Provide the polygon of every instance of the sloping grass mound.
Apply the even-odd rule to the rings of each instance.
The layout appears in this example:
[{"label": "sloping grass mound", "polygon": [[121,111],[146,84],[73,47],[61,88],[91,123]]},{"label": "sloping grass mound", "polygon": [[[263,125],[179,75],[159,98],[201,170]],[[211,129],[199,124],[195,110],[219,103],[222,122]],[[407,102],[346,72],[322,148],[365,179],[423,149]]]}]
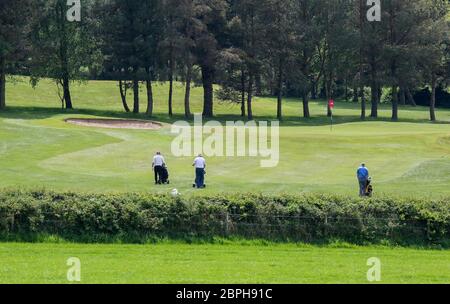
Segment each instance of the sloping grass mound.
[{"label": "sloping grass mound", "polygon": [[34,240],[40,235],[53,235],[75,241],[94,242],[117,240],[124,242],[141,242],[149,238],[202,239],[217,237],[237,237],[280,241],[325,242],[332,240],[339,240],[359,244],[387,242],[404,245],[436,245],[447,246],[450,236],[450,198],[431,200],[382,198],[362,199],[339,196],[317,195],[266,195],[256,194],[218,195],[206,197],[183,197],[173,198],[169,196],[137,194],[89,194],[59,193],[43,191],[19,191],[7,190],[0,192],[0,239],[5,240]]}]

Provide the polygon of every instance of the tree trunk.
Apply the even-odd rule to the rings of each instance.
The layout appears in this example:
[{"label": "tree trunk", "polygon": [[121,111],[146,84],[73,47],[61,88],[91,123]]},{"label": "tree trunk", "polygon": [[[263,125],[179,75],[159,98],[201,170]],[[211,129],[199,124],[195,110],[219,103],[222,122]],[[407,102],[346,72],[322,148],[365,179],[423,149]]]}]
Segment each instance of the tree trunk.
[{"label": "tree trunk", "polygon": [[245,77],[245,70],[243,69],[241,69],[241,117],[245,117],[246,115],[245,98],[246,94]]},{"label": "tree trunk", "polygon": [[381,100],[383,92],[380,84],[377,84],[378,96],[377,94],[378,104],[381,104]]},{"label": "tree trunk", "polygon": [[406,96],[409,104],[413,106],[414,107],[418,106],[417,105],[411,92],[409,87],[406,87]]},{"label": "tree trunk", "polygon": [[147,77],[146,81],[147,101],[147,108],[146,115],[151,117],[153,115],[154,103],[153,95],[152,78],[151,72],[149,68],[147,66],[146,71],[146,77]]},{"label": "tree trunk", "polygon": [[282,120],[282,92],[283,91],[279,90],[277,96],[277,118],[278,120]]},{"label": "tree trunk", "polygon": [[213,86],[214,72],[212,68],[207,66],[202,66],[202,78],[204,93],[204,97],[203,116],[206,117],[213,117]]},{"label": "tree trunk", "polygon": [[344,92],[345,100],[347,103],[349,98],[348,94],[349,90],[348,83],[348,76],[346,76],[345,81],[345,90]]},{"label": "tree trunk", "polygon": [[[59,49],[59,58],[61,65],[61,76],[59,80],[62,80],[61,83],[63,87],[63,99],[65,103],[65,109],[73,109],[70,90],[69,68],[68,49],[68,44],[67,42],[68,38],[68,34],[66,31],[66,22],[62,22],[61,19],[58,24],[59,28],[59,40],[60,44]],[[61,2],[57,2],[57,12],[60,17],[64,15],[63,5]]]},{"label": "tree trunk", "polygon": [[399,92],[399,104],[402,105],[406,105],[406,104],[405,88],[402,86],[401,85]]},{"label": "tree trunk", "polygon": [[358,94],[358,89],[356,85],[353,88],[353,100],[351,100],[355,103],[358,103],[359,99]]},{"label": "tree trunk", "polygon": [[187,118],[191,116],[190,105],[190,94],[191,90],[192,72],[192,65],[189,61],[187,64],[186,82],[185,95],[184,101],[185,117]]},{"label": "tree trunk", "polygon": [[317,97],[318,93],[318,82],[314,81],[312,81],[312,84],[311,99],[315,100],[319,97]]},{"label": "tree trunk", "polygon": [[432,90],[430,104],[430,120],[434,122],[435,120],[436,122],[435,104],[436,106],[436,88],[437,78],[435,74],[433,72],[432,79],[432,84],[431,82]]},{"label": "tree trunk", "polygon": [[397,119],[398,121],[398,101],[397,86],[395,85],[393,86],[392,87],[392,120],[396,121]]},{"label": "tree trunk", "polygon": [[283,87],[282,89],[283,78],[282,65],[281,61],[280,61],[278,69],[278,73],[277,90],[278,90],[277,95],[277,117],[280,121],[282,118],[282,93]]},{"label": "tree trunk", "polygon": [[[390,75],[393,81],[392,89],[391,94],[392,92],[392,120],[397,122],[398,118],[398,101],[397,86],[399,83],[397,75],[397,69],[396,58],[394,57],[390,65]],[[397,41],[396,37],[395,18],[396,2],[390,2],[389,9],[390,17],[389,21],[390,41],[391,45],[396,45],[396,41]]]},{"label": "tree trunk", "polygon": [[371,54],[371,115],[369,115],[373,118],[377,118],[378,116],[378,107],[379,99],[378,92],[377,73],[375,59],[373,54]]},{"label": "tree trunk", "polygon": [[273,80],[276,78],[275,73],[271,67],[269,70],[270,71],[270,75],[268,81],[270,83],[268,83],[270,91],[270,96],[274,96],[276,95],[275,88],[275,84],[273,84],[277,81]]},{"label": "tree trunk", "polygon": [[133,74],[133,94],[134,100],[133,109],[133,113],[137,114],[140,112],[139,103],[139,82],[137,76],[137,70],[136,68]]},{"label": "tree trunk", "polygon": [[2,110],[6,108],[6,76],[5,65],[5,61],[2,57],[0,60],[0,110]]},{"label": "tree trunk", "polygon": [[257,74],[256,75],[255,81],[256,91],[256,96],[261,96],[262,94],[262,81],[260,73],[259,73]]},{"label": "tree trunk", "polygon": [[364,89],[364,85],[361,85],[360,89],[361,103],[361,120],[365,120],[366,118],[366,101]]},{"label": "tree trunk", "polygon": [[[127,113],[131,111],[130,110],[128,106],[126,98],[127,98],[127,92],[126,83],[124,84],[122,80],[119,80],[119,86],[122,103],[124,109]],[[125,90],[124,88],[125,86]]]},{"label": "tree trunk", "polygon": [[63,93],[65,104],[65,108],[68,109],[73,109],[70,90],[70,82],[68,77],[68,73],[64,73],[66,74],[63,77]]},{"label": "tree trunk", "polygon": [[303,114],[304,118],[310,118],[309,101],[309,92],[305,91],[304,90],[302,95],[303,107]]},{"label": "tree trunk", "polygon": [[366,104],[364,88],[364,81],[363,76],[364,72],[363,65],[363,60],[364,56],[363,51],[362,44],[364,40],[363,28],[364,24],[364,6],[363,2],[365,2],[361,0],[359,1],[360,9],[359,7],[360,21],[360,28],[359,26],[360,32],[360,38],[359,59],[359,81],[361,100],[361,120],[365,120],[366,118]]},{"label": "tree trunk", "polygon": [[325,89],[326,93],[327,111],[327,117],[331,117],[332,115],[332,111],[330,107],[329,102],[333,97],[332,90],[332,76],[330,73],[329,78],[330,79],[325,79]]},{"label": "tree trunk", "polygon": [[171,118],[173,115],[173,81],[174,65],[173,56],[171,53],[171,57],[169,65],[169,90],[168,109],[168,113]]},{"label": "tree trunk", "polygon": [[371,115],[369,115],[373,118],[377,118],[378,116],[378,87],[372,78],[371,91]]},{"label": "tree trunk", "polygon": [[250,71],[249,80],[248,91],[247,106],[248,118],[249,120],[253,120],[252,106],[253,90],[253,76],[251,72]]}]

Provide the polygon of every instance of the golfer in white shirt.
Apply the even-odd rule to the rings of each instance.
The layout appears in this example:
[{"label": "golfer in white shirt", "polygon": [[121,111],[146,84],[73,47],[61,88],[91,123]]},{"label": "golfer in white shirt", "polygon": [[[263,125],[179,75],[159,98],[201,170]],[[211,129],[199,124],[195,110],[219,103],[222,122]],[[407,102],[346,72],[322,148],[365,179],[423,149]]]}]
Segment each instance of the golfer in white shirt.
[{"label": "golfer in white shirt", "polygon": [[155,184],[160,184],[162,183],[161,178],[163,170],[164,165],[165,167],[165,162],[164,158],[161,154],[160,152],[157,152],[153,159],[152,167],[154,171],[155,179]]},{"label": "golfer in white shirt", "polygon": [[196,158],[195,159],[193,165],[195,167],[195,171],[196,175],[195,184],[193,184],[193,187],[201,188],[205,188],[204,179],[205,174],[206,162],[202,155],[201,154]]}]

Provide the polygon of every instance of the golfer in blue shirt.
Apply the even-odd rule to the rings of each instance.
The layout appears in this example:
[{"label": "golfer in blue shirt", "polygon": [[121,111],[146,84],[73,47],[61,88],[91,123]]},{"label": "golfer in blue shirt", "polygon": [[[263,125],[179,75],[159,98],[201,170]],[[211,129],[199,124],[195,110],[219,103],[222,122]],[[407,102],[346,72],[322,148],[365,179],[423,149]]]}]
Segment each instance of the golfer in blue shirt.
[{"label": "golfer in blue shirt", "polygon": [[359,182],[360,192],[360,196],[363,197],[365,196],[365,190],[369,176],[369,170],[367,169],[365,164],[364,163],[358,168],[357,173],[357,177]]}]

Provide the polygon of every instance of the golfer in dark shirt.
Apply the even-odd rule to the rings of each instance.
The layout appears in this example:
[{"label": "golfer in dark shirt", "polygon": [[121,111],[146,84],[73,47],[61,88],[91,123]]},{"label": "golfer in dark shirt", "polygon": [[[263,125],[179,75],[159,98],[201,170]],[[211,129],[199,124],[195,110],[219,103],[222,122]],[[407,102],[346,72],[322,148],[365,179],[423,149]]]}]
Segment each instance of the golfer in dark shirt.
[{"label": "golfer in dark shirt", "polygon": [[369,176],[369,170],[367,169],[365,164],[364,163],[358,168],[357,172],[357,176],[359,184],[359,193],[361,197],[364,197],[365,195],[367,183]]}]

